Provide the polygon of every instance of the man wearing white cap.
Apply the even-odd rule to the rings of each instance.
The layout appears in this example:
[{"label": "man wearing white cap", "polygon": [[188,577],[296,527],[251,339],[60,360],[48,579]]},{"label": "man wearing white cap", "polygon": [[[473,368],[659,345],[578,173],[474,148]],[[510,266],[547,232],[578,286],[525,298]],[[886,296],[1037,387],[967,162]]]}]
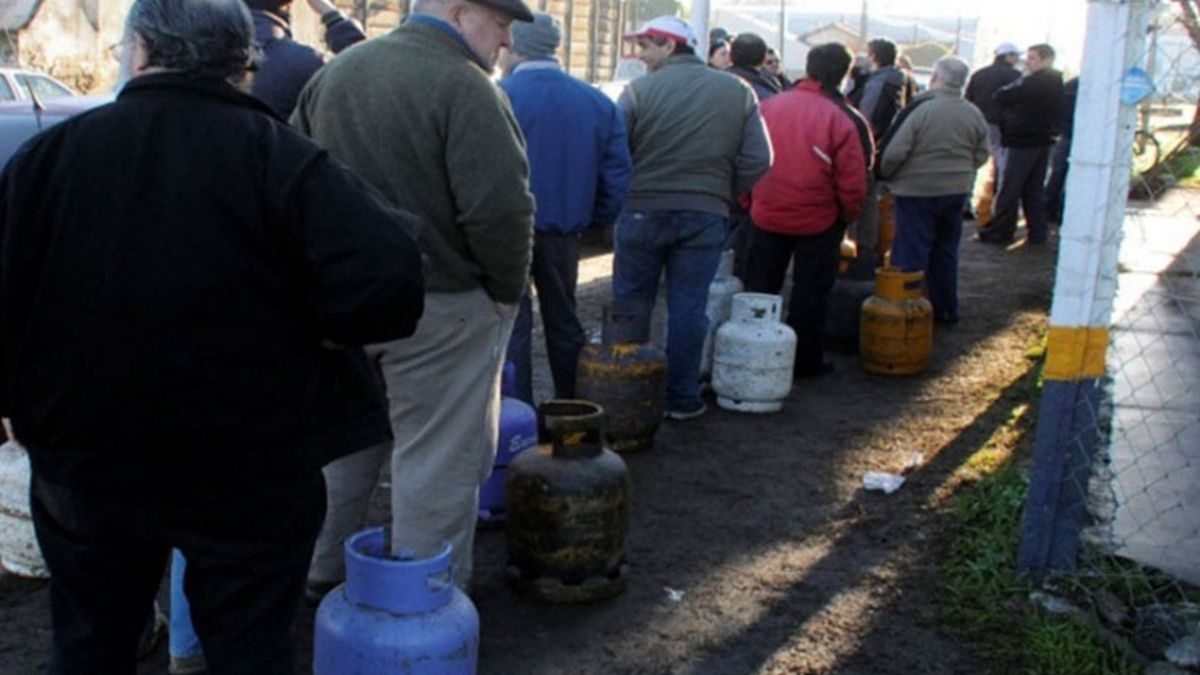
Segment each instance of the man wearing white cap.
[{"label": "man wearing white cap", "polygon": [[652,20],[626,38],[637,42],[640,58],[647,66],[649,74],[630,83],[618,101],[625,114],[634,166],[630,194],[616,228],[613,285],[615,306],[629,311],[649,313],[656,299],[659,278],[665,268],[668,287],[668,386],[665,416],[681,421],[701,416],[707,408],[699,396],[698,368],[708,322],[705,313],[708,286],[712,282],[726,238],[731,204],[748,191],[771,165],[771,149],[753,91],[744,81],[727,73],[707,68],[694,52],[698,40],[687,23],[676,16],[663,16]]},{"label": "man wearing white cap", "polygon": [[1015,68],[1020,58],[1020,49],[1012,43],[1006,42],[999,45],[994,51],[995,58],[992,64],[977,71],[971,76],[963,97],[978,107],[983,114],[988,126],[988,142],[994,169],[993,175],[995,188],[999,191],[999,180],[1003,176],[1006,154],[1001,143],[1001,112],[993,99],[995,92],[1020,78],[1020,72]]}]

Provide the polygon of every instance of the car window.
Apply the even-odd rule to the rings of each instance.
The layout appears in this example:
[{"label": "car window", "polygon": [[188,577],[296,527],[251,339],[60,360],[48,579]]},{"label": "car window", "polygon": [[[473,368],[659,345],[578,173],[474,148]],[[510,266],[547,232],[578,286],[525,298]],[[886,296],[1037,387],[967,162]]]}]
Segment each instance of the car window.
[{"label": "car window", "polygon": [[0,101],[11,101],[16,99],[15,93],[4,77],[0,74]]},{"label": "car window", "polygon": [[40,99],[47,99],[67,96],[71,96],[72,92],[68,89],[52,80],[46,77],[34,75],[15,75],[18,85],[26,91],[36,95]]}]

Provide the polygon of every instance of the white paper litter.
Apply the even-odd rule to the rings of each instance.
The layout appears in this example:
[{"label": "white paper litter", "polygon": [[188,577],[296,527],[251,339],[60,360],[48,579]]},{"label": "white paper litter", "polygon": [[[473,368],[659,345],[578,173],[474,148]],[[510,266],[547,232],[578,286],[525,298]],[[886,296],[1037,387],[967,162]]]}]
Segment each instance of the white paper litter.
[{"label": "white paper litter", "polygon": [[669,587],[664,587],[663,589],[670,601],[678,603],[682,601],[685,595],[685,591]]},{"label": "white paper litter", "polygon": [[914,452],[906,463],[902,470],[902,473],[906,474],[922,465],[924,462],[924,454],[921,452]]},{"label": "white paper litter", "polygon": [[869,491],[882,491],[886,494],[892,494],[904,484],[905,478],[899,475],[883,472],[870,471],[863,475],[863,484],[865,489]]}]

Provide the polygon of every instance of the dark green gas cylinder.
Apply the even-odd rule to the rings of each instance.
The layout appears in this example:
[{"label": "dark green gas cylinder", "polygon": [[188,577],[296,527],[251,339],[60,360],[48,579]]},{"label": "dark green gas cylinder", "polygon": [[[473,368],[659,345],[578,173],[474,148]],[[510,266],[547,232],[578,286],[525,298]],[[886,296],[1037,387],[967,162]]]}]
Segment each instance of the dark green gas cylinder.
[{"label": "dark green gas cylinder", "polygon": [[581,351],[577,366],[576,397],[597,403],[604,409],[606,417],[605,436],[608,447],[617,452],[634,452],[653,448],[655,434],[662,421],[667,383],[667,366],[665,352],[648,344],[649,318],[642,313],[606,310],[600,344],[589,344]]},{"label": "dark green gas cylinder", "polygon": [[509,464],[506,485],[506,524],[509,579],[518,589],[545,600],[556,602],[583,602],[613,597],[625,589],[624,573],[631,487],[626,467],[621,457],[602,446],[604,411],[594,403],[578,400],[553,400],[542,405],[546,429],[552,441],[520,454]]}]

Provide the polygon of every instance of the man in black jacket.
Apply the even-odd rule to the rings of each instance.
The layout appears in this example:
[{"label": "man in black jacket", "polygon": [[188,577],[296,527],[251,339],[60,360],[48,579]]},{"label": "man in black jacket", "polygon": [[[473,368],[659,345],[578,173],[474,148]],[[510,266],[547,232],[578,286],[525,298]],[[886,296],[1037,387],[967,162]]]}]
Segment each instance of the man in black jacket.
[{"label": "man in black jacket", "polygon": [[[255,33],[255,40],[261,47],[264,56],[262,67],[254,76],[250,93],[269,105],[285,121],[293,112],[300,92],[311,77],[324,63],[324,59],[315,49],[293,40],[291,30],[291,0],[243,0],[251,10]],[[330,50],[335,54],[365,39],[365,35],[354,22],[349,20],[328,0],[306,0],[309,7],[319,15],[325,28],[325,41]]]},{"label": "man in black jacket", "polygon": [[1016,66],[1019,60],[1020,52],[1016,45],[1006,42],[997,47],[994,52],[995,57],[993,63],[977,71],[971,76],[964,94],[964,98],[978,107],[983,114],[988,126],[989,151],[993,161],[993,184],[998,190],[1000,178],[1003,174],[1005,153],[1001,140],[1001,111],[993,99],[995,92],[1019,79],[1021,75]]},{"label": "man in black jacket", "polygon": [[1055,52],[1049,44],[1037,44],[1027,50],[1028,75],[997,91],[993,98],[1002,118],[1002,141],[1007,154],[991,221],[979,235],[981,242],[1003,245],[1012,241],[1016,232],[1019,208],[1024,211],[1027,229],[1027,243],[1043,244],[1048,236],[1044,197],[1044,185],[1050,151],[1059,133],[1064,97],[1063,75],[1053,68]]},{"label": "man in black jacket", "polygon": [[768,50],[764,39],[755,33],[741,33],[733,40],[730,47],[732,66],[726,71],[744,80],[755,92],[760,102],[781,91],[781,84],[763,69]]},{"label": "man in black jacket", "polygon": [[[875,156],[868,161],[877,167],[885,136],[895,117],[916,95],[916,84],[906,72],[896,67],[898,55],[897,45],[889,39],[880,38],[869,41],[867,55],[871,71],[861,86],[857,86],[849,93],[849,98],[870,124],[873,139],[878,142]],[[884,251],[876,251],[879,234],[879,200],[883,187],[871,172],[868,177],[868,191],[861,215],[853,228],[853,235],[858,245],[858,255],[850,276],[857,278],[872,278],[877,266],[881,263]]]},{"label": "man in black jacket", "polygon": [[133,673],[138,639],[173,546],[188,558],[186,591],[211,672],[291,673],[290,629],[324,511],[323,463],[390,437],[386,408],[359,345],[412,334],[424,307],[421,259],[406,217],[389,208],[371,188],[229,81],[243,81],[253,52],[251,16],[239,0],[136,0],[119,47],[125,84],[115,102],[59,124],[25,144],[0,175],[0,415],[11,418],[14,435],[29,451],[33,472],[31,503],[36,533],[52,577],[49,593],[54,630],[51,673]]}]

